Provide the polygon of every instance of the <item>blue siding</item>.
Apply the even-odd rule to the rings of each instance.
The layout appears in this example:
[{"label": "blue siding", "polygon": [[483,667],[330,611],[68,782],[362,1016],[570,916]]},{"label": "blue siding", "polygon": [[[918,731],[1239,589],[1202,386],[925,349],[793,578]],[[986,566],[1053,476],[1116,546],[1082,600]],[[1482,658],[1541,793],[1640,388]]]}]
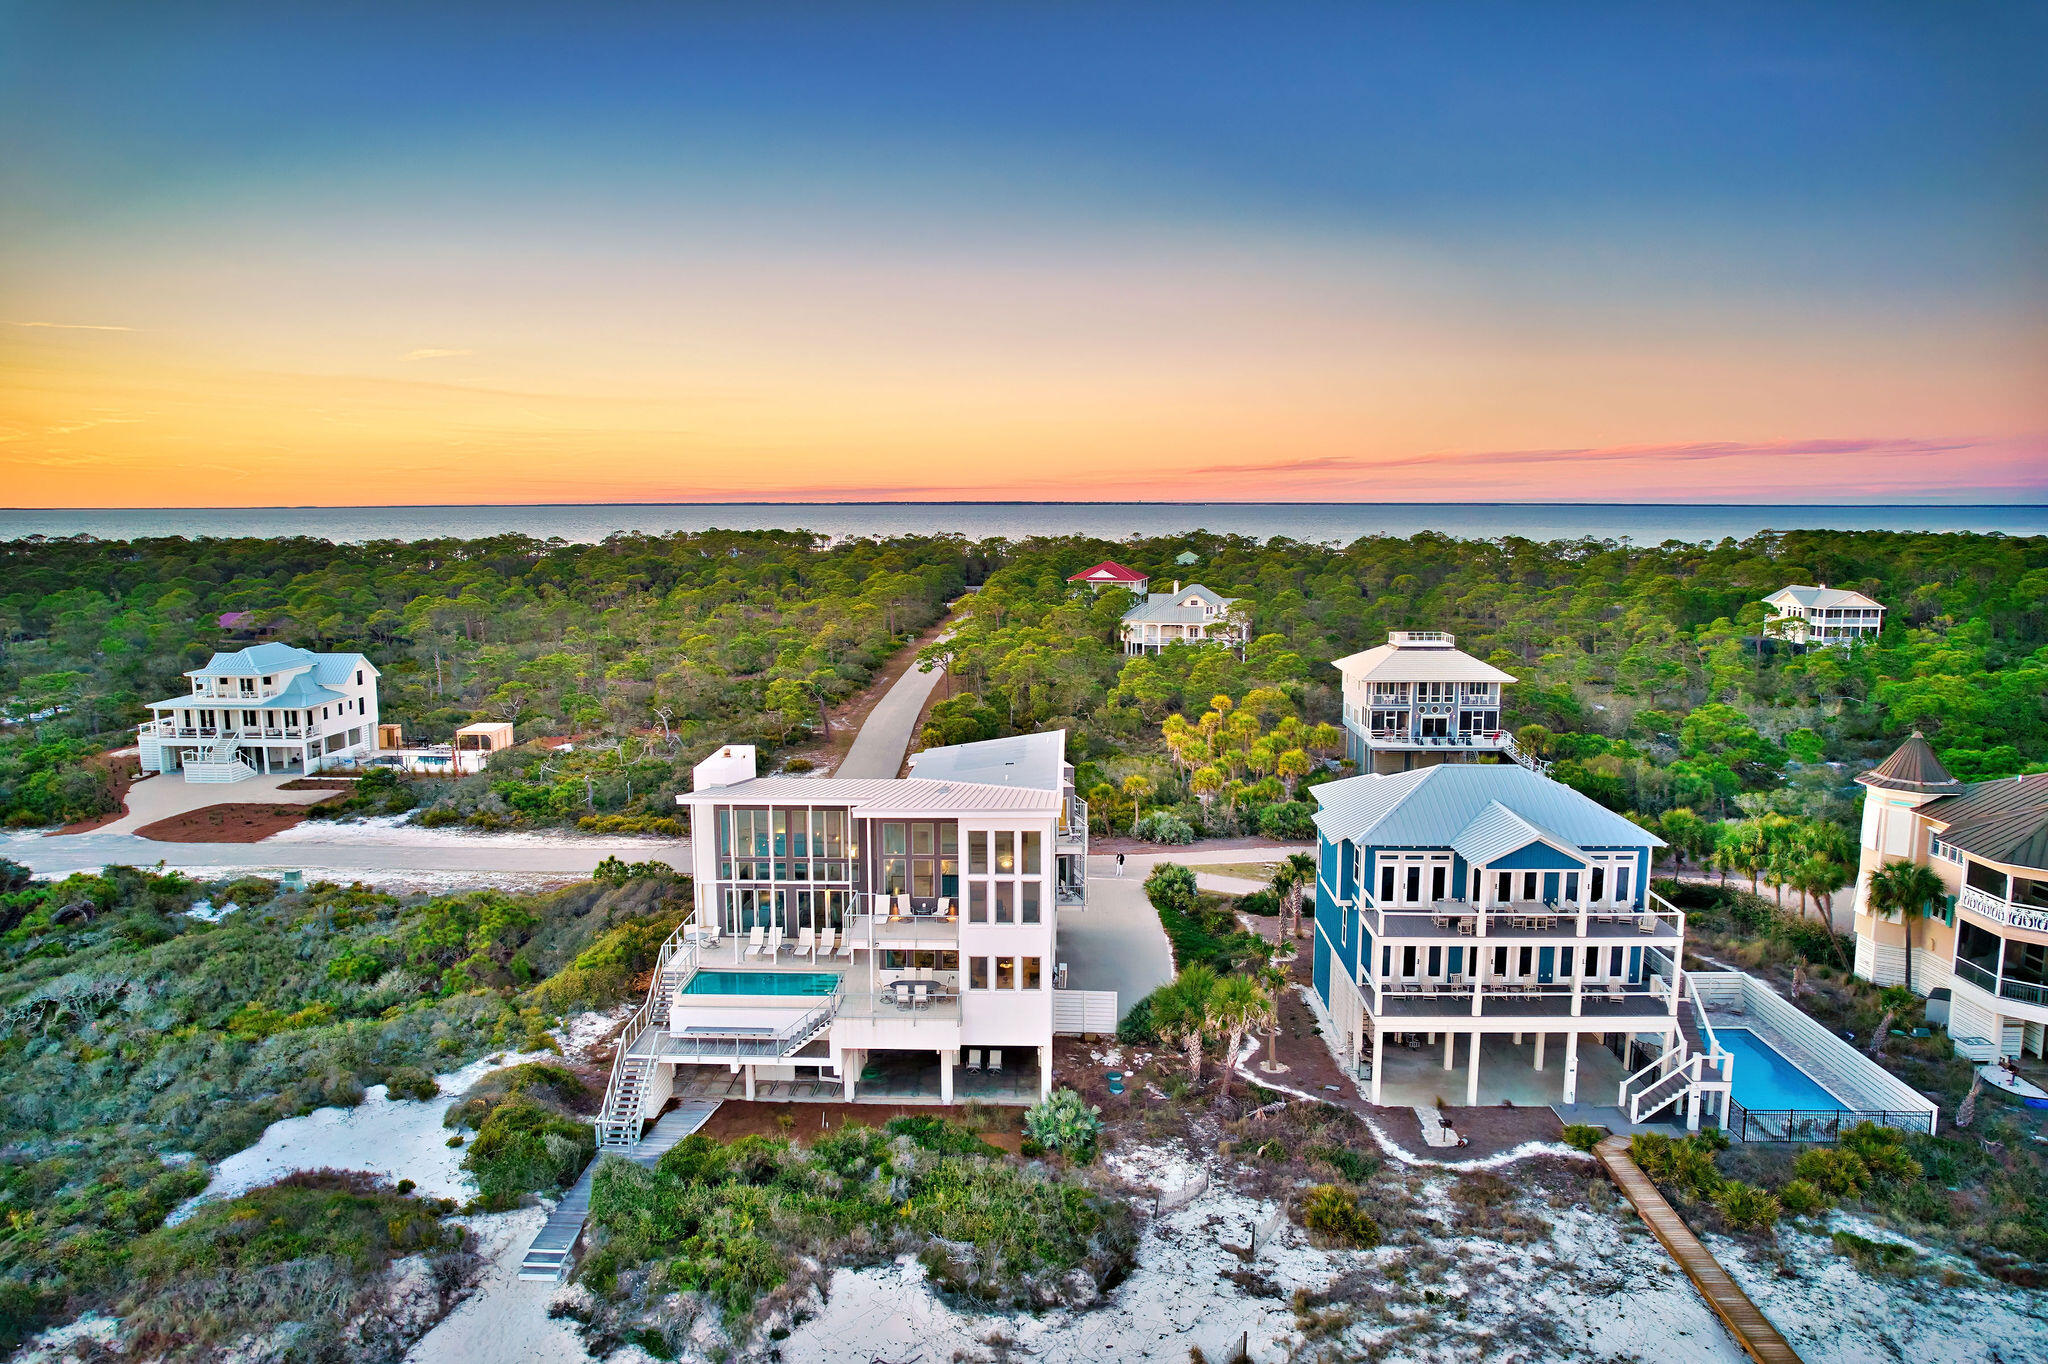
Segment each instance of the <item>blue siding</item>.
[{"label": "blue siding", "polygon": [[1318,931],[1314,936],[1313,947],[1313,982],[1316,993],[1323,1001],[1326,1009],[1331,1007],[1331,991],[1329,973],[1330,953],[1327,941]]},{"label": "blue siding", "polygon": [[1580,868],[1581,863],[1547,844],[1536,840],[1515,852],[1488,862],[1489,869],[1512,870],[1575,870]]}]

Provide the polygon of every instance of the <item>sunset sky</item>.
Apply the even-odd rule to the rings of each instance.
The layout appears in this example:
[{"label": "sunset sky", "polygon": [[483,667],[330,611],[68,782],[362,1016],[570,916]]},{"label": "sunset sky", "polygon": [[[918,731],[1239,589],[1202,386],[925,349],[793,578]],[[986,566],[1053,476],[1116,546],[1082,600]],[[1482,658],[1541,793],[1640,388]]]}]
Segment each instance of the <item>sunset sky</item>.
[{"label": "sunset sky", "polygon": [[1335,6],[828,4],[330,6],[0,3],[0,504],[22,507],[869,499],[2048,501],[2048,8],[2038,4]]}]

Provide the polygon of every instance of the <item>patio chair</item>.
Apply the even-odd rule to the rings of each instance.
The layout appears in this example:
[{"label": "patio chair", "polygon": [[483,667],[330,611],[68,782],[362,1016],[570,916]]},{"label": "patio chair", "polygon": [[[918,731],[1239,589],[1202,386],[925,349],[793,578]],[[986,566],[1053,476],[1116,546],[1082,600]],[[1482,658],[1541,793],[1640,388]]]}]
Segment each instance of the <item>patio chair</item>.
[{"label": "patio chair", "polygon": [[773,926],[768,930],[765,955],[771,960],[776,959],[784,945],[784,935],[781,926]]},{"label": "patio chair", "polygon": [[815,929],[809,925],[803,925],[799,930],[793,946],[794,953],[799,956],[815,953],[816,941]]},{"label": "patio chair", "polygon": [[994,1049],[990,1049],[987,1054],[987,1064],[986,1068],[988,1073],[993,1075],[1002,1073],[1002,1051]]},{"label": "patio chair", "polygon": [[1657,926],[1655,916],[1645,913],[1638,918],[1637,925],[1637,931],[1642,934],[1653,934]]},{"label": "patio chair", "polygon": [[751,929],[745,954],[750,957],[761,955],[765,947],[765,927],[757,925]]},{"label": "patio chair", "polygon": [[957,921],[957,912],[954,899],[949,896],[941,900],[939,910],[939,916],[950,922]]},{"label": "patio chair", "polygon": [[1468,917],[1458,919],[1457,932],[1461,935],[1472,936],[1476,931],[1476,924],[1475,919]]},{"label": "patio chair", "polygon": [[1609,1002],[1619,1004],[1624,1002],[1624,991],[1618,982],[1609,982],[1606,989],[1606,997]]},{"label": "patio chair", "polygon": [[911,897],[908,893],[900,893],[896,895],[891,914],[892,921],[910,918],[914,912]]},{"label": "patio chair", "polygon": [[982,1049],[969,1049],[966,1053],[965,1070],[972,1072],[979,1072],[983,1070]]},{"label": "patio chair", "polygon": [[921,981],[912,984],[912,1001],[915,1008],[927,1008],[931,1001],[931,984]]},{"label": "patio chair", "polygon": [[820,930],[813,956],[814,961],[821,958],[828,957],[832,954],[836,936],[836,930],[828,926]]}]

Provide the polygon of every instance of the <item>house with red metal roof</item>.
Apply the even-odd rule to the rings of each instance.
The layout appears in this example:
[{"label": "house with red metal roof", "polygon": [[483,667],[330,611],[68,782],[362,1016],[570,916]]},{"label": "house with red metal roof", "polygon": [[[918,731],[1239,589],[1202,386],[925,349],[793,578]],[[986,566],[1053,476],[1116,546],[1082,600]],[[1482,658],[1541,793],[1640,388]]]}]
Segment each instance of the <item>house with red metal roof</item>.
[{"label": "house with red metal roof", "polygon": [[1104,561],[1070,576],[1067,581],[1071,583],[1085,583],[1097,591],[1111,587],[1120,587],[1145,596],[1149,582],[1149,576],[1114,561]]}]

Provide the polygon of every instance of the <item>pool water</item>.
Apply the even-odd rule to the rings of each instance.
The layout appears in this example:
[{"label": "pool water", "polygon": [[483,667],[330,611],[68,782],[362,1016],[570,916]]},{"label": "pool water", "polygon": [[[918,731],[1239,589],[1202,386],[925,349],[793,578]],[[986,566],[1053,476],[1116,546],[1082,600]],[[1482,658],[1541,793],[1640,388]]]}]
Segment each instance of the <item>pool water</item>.
[{"label": "pool water", "polygon": [[694,975],[683,988],[682,994],[783,996],[820,997],[830,995],[838,985],[839,975],[827,972],[766,972],[703,970]]},{"label": "pool water", "polygon": [[1845,1107],[1837,1098],[1754,1033],[1744,1028],[1716,1028],[1715,1035],[1734,1060],[1731,1090],[1734,1101],[1750,1111],[1807,1110],[1835,1111]]}]

